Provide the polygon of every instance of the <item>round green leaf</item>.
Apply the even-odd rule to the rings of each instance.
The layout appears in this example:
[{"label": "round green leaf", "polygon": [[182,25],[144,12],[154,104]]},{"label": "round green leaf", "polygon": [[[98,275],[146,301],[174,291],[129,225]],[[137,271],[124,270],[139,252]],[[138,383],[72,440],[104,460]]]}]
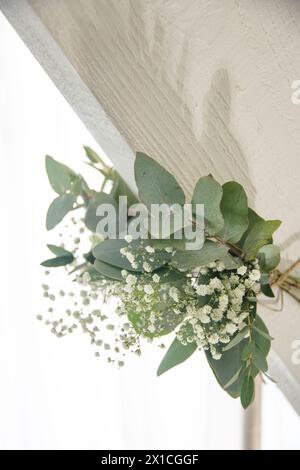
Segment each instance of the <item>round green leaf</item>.
[{"label": "round green leaf", "polygon": [[53,200],[48,209],[46,223],[47,230],[51,230],[64,218],[67,213],[73,209],[73,206],[76,201],[76,196],[69,194],[65,194],[67,195],[62,195]]},{"label": "round green leaf", "polygon": [[259,250],[258,255],[260,266],[262,271],[265,272],[270,272],[275,269],[278,265],[280,261],[280,251],[279,247],[273,244],[269,244],[264,246]]},{"label": "round green leaf", "polygon": [[204,204],[204,218],[205,228],[207,232],[211,235],[215,234],[221,230],[224,224],[223,216],[220,209],[220,205],[223,193],[221,185],[211,176],[206,176],[200,178],[197,183],[193,193],[192,202],[193,205],[198,204]]},{"label": "round green leaf", "polygon": [[201,266],[207,265],[211,262],[218,260],[222,258],[226,255],[228,251],[228,247],[224,245],[213,242],[209,240],[206,240],[201,250],[177,251],[171,260],[171,263],[174,267],[184,269],[186,270]]},{"label": "round green leaf", "polygon": [[153,204],[160,204],[165,203],[171,205],[175,203],[183,205],[185,202],[185,196],[183,191],[180,187],[173,175],[172,175],[154,160],[145,154],[137,152],[135,163],[135,178],[138,189],[140,200],[149,207]]},{"label": "round green leaf", "polygon": [[225,240],[229,241],[232,243],[237,243],[242,237],[248,226],[248,205],[246,193],[241,185],[233,181],[225,183],[222,187],[223,191],[223,195],[221,203],[221,209],[224,219],[224,226],[218,235]]},{"label": "round green leaf", "polygon": [[46,170],[50,184],[55,192],[61,195],[72,189],[71,188],[72,180],[73,180],[79,177],[75,172],[65,165],[57,161],[50,156],[47,155],[45,165],[46,163]]},{"label": "round green leaf", "polygon": [[89,202],[84,220],[85,224],[92,232],[96,232],[97,225],[101,217],[96,215],[97,208],[102,204],[110,204],[115,208],[116,212],[116,216],[118,215],[117,210],[117,205],[115,199],[110,195],[102,192],[96,194],[94,198]]}]

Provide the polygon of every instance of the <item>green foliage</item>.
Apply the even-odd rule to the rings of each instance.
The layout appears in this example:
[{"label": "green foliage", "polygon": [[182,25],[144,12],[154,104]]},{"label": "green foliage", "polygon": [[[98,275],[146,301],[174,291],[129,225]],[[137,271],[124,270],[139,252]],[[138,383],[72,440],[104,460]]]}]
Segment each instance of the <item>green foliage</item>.
[{"label": "green foliage", "polygon": [[196,343],[190,343],[185,346],[179,341],[175,338],[165,355],[157,371],[157,375],[159,376],[175,366],[180,364],[185,361],[196,351],[197,347]]},{"label": "green foliage", "polygon": [[[269,280],[270,274],[278,266],[280,259],[280,250],[273,242],[273,234],[281,224],[278,220],[265,220],[248,207],[247,196],[242,186],[233,180],[221,186],[211,175],[199,178],[194,190],[192,201],[194,214],[196,204],[204,204],[205,241],[201,249],[190,251],[186,249],[186,241],[183,227],[178,231],[183,235],[182,239],[176,239],[175,228],[170,239],[165,239],[163,233],[157,235],[158,239],[136,240],[129,243],[122,239],[106,239],[86,254],[84,271],[90,274],[91,282],[106,280],[113,282],[125,282],[121,270],[127,270],[139,278],[144,275],[151,275],[145,267],[145,262],[149,261],[150,255],[145,250],[145,245],[155,247],[155,253],[151,253],[151,272],[156,272],[160,277],[159,283],[168,283],[172,286],[180,289],[186,281],[187,272],[191,273],[195,269],[215,261],[222,261],[227,271],[234,270],[246,262],[258,259],[262,275],[260,279],[261,290],[266,296],[274,297]],[[115,208],[117,217],[120,209],[118,205],[120,196],[127,196],[129,206],[139,201],[137,197],[117,172],[106,164],[90,147],[84,147],[89,164],[103,175],[97,192],[90,190],[83,177],[50,156],[46,156],[46,169],[51,187],[58,195],[48,209],[46,225],[48,230],[53,229],[71,210],[81,206],[75,205],[80,195],[85,209],[84,221],[89,230],[95,233],[100,217],[96,213],[98,206],[102,204],[110,204]],[[266,374],[268,368],[267,359],[272,339],[265,324],[256,313],[256,298],[254,292],[248,291],[245,309],[249,313],[247,326],[233,336],[230,342],[224,346],[220,360],[206,350],[206,357],[220,386],[231,396],[235,398],[240,397],[243,408],[248,407],[253,401],[255,392],[254,381],[259,372]],[[154,160],[143,153],[137,153],[135,164],[135,176],[140,201],[150,208],[151,204],[184,205],[186,196],[174,177]],[[165,355],[157,371],[157,376],[188,359],[197,350],[197,344],[193,342],[184,346],[176,337]],[[49,267],[63,266],[74,262],[74,255],[62,247],[54,245],[47,246],[56,257],[44,261],[41,265]],[[140,316],[136,311],[129,311],[128,316],[137,334],[139,334]],[[156,333],[149,333],[149,338],[169,333],[170,329],[166,328]],[[123,249],[129,249],[134,255],[134,263],[128,259]],[[199,305],[208,303],[208,296],[199,298]],[[127,222],[135,223],[126,213]],[[161,309],[169,307],[162,301]],[[173,246],[173,253],[165,249]],[[194,220],[187,223],[194,224]]]},{"label": "green foliage", "polygon": [[245,376],[242,384],[241,393],[241,402],[244,409],[245,409],[253,402],[255,394],[255,391],[254,380],[250,372],[248,372]]},{"label": "green foliage", "polygon": [[109,204],[114,207],[116,211],[116,215],[118,215],[117,211],[118,207],[116,202],[114,198],[110,195],[103,192],[99,192],[101,193],[96,193],[94,197],[88,202],[84,221],[89,230],[95,233],[96,231],[97,225],[101,217],[96,215],[97,208],[102,204]]},{"label": "green foliage", "polygon": [[268,244],[266,245],[265,245],[259,250],[258,255],[261,270],[264,272],[268,273],[275,269],[278,265],[280,261],[280,251],[279,247],[273,244]]},{"label": "green foliage", "polygon": [[[211,176],[206,176],[199,179],[194,190],[192,201],[193,206],[196,204],[204,204],[204,216],[205,228],[208,234],[212,235],[217,233],[223,228],[224,222],[222,214],[220,209],[220,205],[223,193],[221,185]],[[194,206],[193,209],[194,212]]]},{"label": "green foliage", "polygon": [[249,223],[248,216],[248,205],[246,193],[241,185],[233,181],[224,184],[222,188],[223,190],[223,195],[221,203],[221,209],[224,219],[224,226],[219,235],[221,238],[230,242],[235,243],[239,242],[247,228]]},{"label": "green foliage", "polygon": [[46,169],[48,177],[50,184],[55,192],[60,195],[64,194],[72,189],[72,184],[78,177],[75,172],[65,165],[57,161],[50,156],[46,156]]},{"label": "green foliage", "polygon": [[74,258],[73,254],[62,247],[54,245],[49,244],[47,245],[48,249],[57,257],[50,259],[46,260],[40,264],[43,266],[46,267],[57,267],[64,266],[73,262]]},{"label": "green foliage", "polygon": [[160,204],[165,203],[171,205],[177,203],[183,205],[185,202],[185,196],[183,191],[178,184],[175,178],[166,170],[158,164],[155,160],[144,154],[139,152],[136,154],[135,167],[135,178],[138,189],[140,199],[146,206],[150,207],[151,204]]},{"label": "green foliage", "polygon": [[[223,353],[221,358],[218,360],[213,359],[209,351],[206,351],[206,356],[209,364],[212,369],[217,380],[221,387],[226,390],[227,393],[234,398],[240,397],[241,386],[241,382],[240,378],[241,372],[243,366],[242,355],[243,350],[247,343],[245,338],[236,345]],[[233,377],[238,378],[228,386],[228,383],[232,382]]]},{"label": "green foliage", "polygon": [[223,351],[227,351],[239,344],[245,337],[249,332],[249,328],[247,327],[246,327],[236,335],[223,349]]},{"label": "green foliage", "polygon": [[73,209],[74,204],[76,201],[76,196],[70,194],[66,194],[57,197],[53,200],[48,209],[46,223],[47,230],[53,229],[65,216],[69,212]]},{"label": "green foliage", "polygon": [[107,166],[97,153],[91,148],[88,146],[84,146],[84,148],[87,158],[89,159],[91,163],[95,164],[99,164],[103,167],[107,167]]},{"label": "green foliage", "polygon": [[207,265],[211,262],[221,259],[227,254],[229,248],[227,246],[208,240],[206,240],[201,250],[185,251],[177,251],[173,257],[171,263],[174,267],[188,270],[195,267]]},{"label": "green foliage", "polygon": [[123,282],[124,280],[121,273],[121,269],[119,268],[103,262],[96,259],[93,266],[94,266],[95,270],[105,278],[106,278],[117,281],[121,281]]},{"label": "green foliage", "polygon": [[[142,255],[137,254],[136,259],[137,267],[133,269],[132,265],[125,256],[121,254],[120,250],[124,248],[129,248],[134,251],[139,250],[143,244],[140,240],[135,240],[128,244],[125,240],[119,239],[113,240],[108,238],[96,246],[93,250],[93,254],[97,260],[104,262],[125,270],[137,272],[142,272],[144,271],[143,267],[144,259]],[[151,265],[153,271],[165,265],[170,259],[171,255],[165,252],[158,252],[153,255],[153,261]]]},{"label": "green foliage", "polygon": [[245,259],[250,260],[255,259],[258,254],[259,250],[265,245],[269,244],[270,238],[271,240],[273,234],[279,227],[281,223],[279,220],[274,220],[266,221],[262,220],[255,223],[250,229],[246,237],[242,248],[246,255]]}]

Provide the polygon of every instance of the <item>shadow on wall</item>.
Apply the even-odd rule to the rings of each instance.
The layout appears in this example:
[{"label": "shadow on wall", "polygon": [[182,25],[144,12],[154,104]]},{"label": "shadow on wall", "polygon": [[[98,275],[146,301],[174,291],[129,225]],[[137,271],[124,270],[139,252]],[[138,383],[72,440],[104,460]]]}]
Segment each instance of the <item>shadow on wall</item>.
[{"label": "shadow on wall", "polygon": [[247,193],[250,205],[254,206],[255,194],[255,189],[250,180],[249,170],[246,159],[238,142],[232,133],[230,129],[231,97],[230,87],[228,75],[226,70],[220,69],[214,75],[211,82],[210,88],[204,100],[203,115],[203,129],[199,145],[199,149],[205,158],[209,159],[212,169],[222,168],[222,173],[221,178],[226,180],[232,178],[233,173],[236,180],[244,186]]},{"label": "shadow on wall", "polygon": [[[168,42],[166,30],[162,23],[161,18],[152,9],[154,17],[152,34],[146,33],[144,38],[135,42],[136,56],[140,58],[135,65],[139,68],[141,64],[145,71],[151,71],[150,76],[146,77],[146,81],[155,80],[156,95],[154,99],[158,99],[160,104],[159,115],[160,124],[165,123],[166,129],[171,129],[173,144],[170,140],[166,145],[167,153],[163,156],[163,141],[169,137],[160,129],[163,135],[157,147],[154,139],[141,149],[164,164],[166,158],[168,167],[176,174],[179,180],[182,178],[187,194],[192,191],[191,186],[201,175],[212,173],[221,183],[233,179],[243,184],[247,192],[250,205],[254,206],[255,194],[255,189],[250,180],[249,168],[241,146],[230,130],[231,100],[231,94],[229,78],[226,69],[218,69],[212,78],[210,87],[204,99],[202,107],[203,116],[202,123],[203,128],[200,140],[195,136],[194,127],[194,114],[202,111],[201,107],[190,110],[186,102],[185,95],[185,88],[187,73],[190,69],[189,59],[191,37],[177,32],[185,37],[181,38],[182,46],[174,77],[170,77],[170,70],[165,64],[164,58],[168,49]],[[138,27],[145,31],[149,25],[149,7],[139,1],[129,4],[129,24],[128,33],[134,45],[133,34],[137,32],[137,19],[144,24]],[[181,169],[190,166],[194,181],[185,182]],[[178,152],[180,148],[180,155],[176,154],[170,146],[175,144]],[[144,100],[145,108],[149,103],[149,98]],[[145,83],[145,90],[152,89],[149,85]],[[172,155],[171,162],[165,155]],[[156,61],[159,55],[161,60]]]},{"label": "shadow on wall", "polygon": [[[249,170],[245,156],[230,127],[231,101],[230,84],[226,70],[219,70],[214,74],[203,104],[197,104],[195,83],[199,82],[203,72],[200,67],[203,46],[200,35],[194,35],[203,13],[198,1],[194,1],[186,8],[180,0],[170,2],[137,0],[112,1],[108,0],[79,0],[72,2],[30,0],[31,5],[46,25],[84,81],[98,100],[132,149],[142,151],[155,158],[175,175],[187,194],[191,196],[193,186],[200,176],[212,173],[221,183],[233,179],[239,181],[248,192],[250,204],[254,202],[255,190],[250,181]],[[177,29],[177,23],[181,21],[186,9],[188,13],[186,21],[192,20],[193,28],[183,31]],[[199,121],[199,113],[203,113],[202,135],[195,131],[195,123]],[[167,9],[169,22],[164,21],[163,14]]]}]

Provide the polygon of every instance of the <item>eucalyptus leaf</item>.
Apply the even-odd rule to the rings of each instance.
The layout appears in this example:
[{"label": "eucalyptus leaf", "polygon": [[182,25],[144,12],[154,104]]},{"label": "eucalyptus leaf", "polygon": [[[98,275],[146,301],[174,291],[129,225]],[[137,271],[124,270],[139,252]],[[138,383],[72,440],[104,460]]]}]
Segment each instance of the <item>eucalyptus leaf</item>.
[{"label": "eucalyptus leaf", "polygon": [[97,153],[91,148],[88,146],[84,146],[84,149],[87,157],[90,161],[92,163],[97,164],[97,163],[101,164],[102,167],[107,167],[107,166]]},{"label": "eucalyptus leaf", "polygon": [[244,242],[243,246],[243,250],[246,254],[245,260],[250,260],[255,259],[259,251],[264,245],[268,244],[273,234],[279,227],[281,223],[279,220],[270,220],[268,221],[260,221],[255,224],[250,231],[247,236]]},{"label": "eucalyptus leaf", "polygon": [[228,251],[228,247],[224,245],[213,242],[209,240],[206,240],[201,250],[177,251],[172,258],[170,263],[175,267],[188,270],[197,267],[206,265],[214,261],[221,259],[226,255]]},{"label": "eucalyptus leaf", "polygon": [[156,270],[155,273],[160,276],[160,283],[163,284],[168,283],[172,283],[172,285],[175,285],[181,282],[184,282],[186,278],[186,274],[183,272],[176,271],[169,267],[161,267]]},{"label": "eucalyptus leaf", "polygon": [[275,339],[273,338],[267,333],[259,328],[254,324],[253,323],[253,328],[258,334],[271,341]]},{"label": "eucalyptus leaf", "polygon": [[170,369],[176,366],[185,361],[196,351],[197,347],[197,343],[191,343],[184,345],[176,338],[175,338],[165,355],[157,371],[158,377]]},{"label": "eucalyptus leaf", "polygon": [[[95,197],[91,199],[87,207],[84,222],[88,229],[95,233],[96,231],[99,220],[101,220],[101,216],[96,214],[98,207],[103,204],[108,204],[112,206],[115,210],[116,216],[118,219],[118,213],[117,211],[118,207],[114,198],[110,195],[103,192],[99,192],[101,193],[96,193]],[[116,231],[117,229],[117,223],[116,225]]]},{"label": "eucalyptus leaf", "polygon": [[271,298],[275,298],[275,295],[270,285],[271,284],[261,284],[261,292],[267,297]]},{"label": "eucalyptus leaf", "polygon": [[145,154],[137,152],[135,163],[135,178],[138,189],[140,200],[149,208],[153,204],[160,204],[165,203],[171,205],[177,203],[183,205],[185,202],[185,196],[183,191],[180,187],[173,175],[172,175],[154,160]]},{"label": "eucalyptus leaf", "polygon": [[227,351],[229,350],[241,342],[248,333],[249,332],[249,328],[247,327],[246,326],[243,330],[236,334],[232,340],[223,348],[223,351]]},{"label": "eucalyptus leaf", "polygon": [[247,343],[242,352],[242,360],[245,361],[249,358],[251,357],[255,350],[255,343],[250,340],[252,339],[249,339],[248,343]]},{"label": "eucalyptus leaf", "polygon": [[266,359],[263,354],[262,354],[258,348],[256,348],[252,357],[253,357],[253,361],[255,366],[261,371],[266,372],[268,371],[268,364]]},{"label": "eucalyptus leaf", "polygon": [[206,176],[200,178],[197,183],[192,197],[193,211],[195,213],[195,204],[204,204],[204,218],[205,228],[209,235],[213,235],[220,231],[223,227],[224,223],[223,217],[220,209],[220,205],[223,193],[221,185],[211,176]]},{"label": "eucalyptus leaf", "polygon": [[241,385],[241,380],[238,380],[229,386],[227,385],[230,380],[234,377],[244,364],[242,358],[242,352],[248,341],[244,339],[235,346],[229,350],[224,352],[219,360],[213,359],[209,351],[206,351],[206,356],[209,364],[219,384],[223,389],[227,384],[226,390],[229,395],[235,398],[240,397]]},{"label": "eucalyptus leaf", "polygon": [[67,192],[65,191],[71,190],[72,181],[78,177],[78,176],[75,172],[65,165],[57,161],[53,157],[46,155],[46,170],[50,184],[54,190],[56,192],[61,195]]},{"label": "eucalyptus leaf", "polygon": [[95,260],[94,265],[93,265],[96,271],[104,277],[112,280],[124,282],[124,279],[121,273],[121,269],[111,265],[98,260]]},{"label": "eucalyptus leaf", "polygon": [[280,251],[279,247],[273,244],[268,244],[260,248],[260,249],[258,253],[259,262],[261,270],[268,273],[275,269],[278,265],[280,261]]},{"label": "eucalyptus leaf", "polygon": [[115,171],[113,171],[111,178],[113,181],[113,189],[112,194],[117,204],[119,203],[119,197],[124,196],[128,197],[127,198],[127,203],[128,207],[138,202],[138,199],[130,188],[120,175]]},{"label": "eucalyptus leaf", "polygon": [[[134,252],[143,245],[141,240],[135,240],[128,244],[125,240],[119,239],[111,240],[113,239],[107,239],[96,246],[93,250],[93,254],[98,260],[129,271],[142,272],[144,271],[143,267],[144,259],[141,255],[136,255],[135,260],[137,267],[133,268],[126,257],[119,252],[123,248],[127,248]],[[153,262],[151,262],[151,267],[153,271],[165,265],[170,259],[171,255],[165,252],[157,252],[151,255]]]},{"label": "eucalyptus leaf", "polygon": [[[254,326],[258,329],[254,329],[252,333],[252,338],[255,344],[260,350],[264,355],[266,357],[268,356],[271,346],[271,341],[269,333],[267,328],[263,321],[259,315],[256,315],[254,322]],[[260,334],[265,332],[265,335]]]},{"label": "eucalyptus leaf", "polygon": [[224,386],[224,390],[225,390],[238,381],[241,370],[242,372],[242,367],[241,367],[228,382]]},{"label": "eucalyptus leaf", "polygon": [[[261,222],[265,220],[257,214],[253,209],[249,208],[248,209],[248,226],[240,241],[236,243],[238,247],[242,248],[247,237],[249,233],[255,225],[259,222]],[[269,242],[272,242],[272,239],[270,239]]]},{"label": "eucalyptus leaf", "polygon": [[73,262],[74,258],[73,255],[62,255],[64,256],[59,256],[55,258],[49,259],[41,263],[42,266],[47,267],[59,267],[64,266]]},{"label": "eucalyptus leaf", "polygon": [[48,209],[46,223],[47,230],[52,230],[65,216],[65,215],[73,209],[73,206],[76,201],[76,196],[69,194],[59,196],[53,200]]},{"label": "eucalyptus leaf", "polygon": [[255,393],[254,379],[253,378],[249,373],[245,375],[241,390],[241,403],[244,409],[245,409],[251,404],[254,399]]},{"label": "eucalyptus leaf", "polygon": [[48,249],[54,254],[57,256],[73,256],[73,254],[71,252],[60,246],[55,245],[51,244],[47,244]]},{"label": "eucalyptus leaf", "polygon": [[239,184],[233,181],[225,183],[222,187],[223,191],[223,196],[221,202],[221,210],[224,220],[224,226],[218,235],[223,239],[232,243],[236,243],[241,239],[247,228],[249,223],[248,216],[248,203],[246,194],[243,187]]}]

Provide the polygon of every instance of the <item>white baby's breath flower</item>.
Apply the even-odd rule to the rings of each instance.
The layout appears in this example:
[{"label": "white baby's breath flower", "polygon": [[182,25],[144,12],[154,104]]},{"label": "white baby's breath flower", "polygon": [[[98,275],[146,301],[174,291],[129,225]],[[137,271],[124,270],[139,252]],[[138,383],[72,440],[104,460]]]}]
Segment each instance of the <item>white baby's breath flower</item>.
[{"label": "white baby's breath flower", "polygon": [[224,294],[219,297],[219,307],[223,310],[225,310],[228,305],[228,296],[225,294]]},{"label": "white baby's breath flower", "polygon": [[177,288],[173,286],[172,286],[169,291],[169,296],[176,302],[180,301],[179,300],[178,295],[179,292]]},{"label": "white baby's breath flower", "polygon": [[172,253],[173,251],[173,247],[166,247],[165,250],[167,253]]},{"label": "white baby's breath flower", "polygon": [[217,264],[216,269],[217,267],[217,271],[221,272],[225,270],[225,264],[221,261],[220,260]]},{"label": "white baby's breath flower", "polygon": [[120,249],[120,253],[124,256],[125,256],[127,252],[127,248],[125,247],[124,247]]},{"label": "white baby's breath flower", "polygon": [[235,285],[239,283],[240,280],[238,276],[233,274],[232,273],[229,279],[229,281],[231,285]]},{"label": "white baby's breath flower", "polygon": [[222,356],[222,354],[218,352],[215,352],[212,356],[214,360],[220,360]]},{"label": "white baby's breath flower", "polygon": [[211,279],[209,285],[212,289],[222,289],[223,285],[221,280],[219,278],[215,277]]},{"label": "white baby's breath flower", "polygon": [[210,335],[208,339],[209,343],[215,345],[213,344],[217,344],[219,341],[219,335],[216,333],[214,333]]},{"label": "white baby's breath flower", "polygon": [[128,234],[128,236],[127,234],[124,238],[127,243],[131,243],[132,241],[132,236]]},{"label": "white baby's breath flower", "polygon": [[143,265],[143,267],[144,271],[149,272],[151,272],[151,267],[149,263],[148,262],[144,262]]},{"label": "white baby's breath flower", "polygon": [[199,272],[201,273],[199,274],[206,275],[208,273],[208,269],[206,267],[202,267],[203,268],[200,268]]},{"label": "white baby's breath flower", "polygon": [[237,331],[238,327],[233,323],[227,323],[226,325],[226,329],[227,333],[230,333],[228,334],[232,335]]},{"label": "white baby's breath flower", "polygon": [[201,285],[196,286],[196,293],[200,296],[204,296],[208,295],[208,286],[203,284]]},{"label": "white baby's breath flower", "polygon": [[144,292],[148,295],[152,295],[154,293],[154,289],[153,288],[150,284],[146,284],[144,287]]},{"label": "white baby's breath flower", "polygon": [[129,262],[131,264],[135,262],[135,258],[133,254],[129,252],[128,253],[127,251],[125,255]]},{"label": "white baby's breath flower", "polygon": [[137,280],[136,276],[135,276],[131,274],[129,274],[126,278],[126,283],[132,286],[136,284]]},{"label": "white baby's breath flower", "polygon": [[218,322],[222,320],[223,316],[223,312],[219,309],[214,309],[211,314],[211,317],[213,321]]},{"label": "white baby's breath flower", "polygon": [[201,323],[206,324],[211,322],[209,321],[211,321],[209,316],[201,310],[200,310],[197,315]]},{"label": "white baby's breath flower", "polygon": [[243,266],[240,266],[237,270],[237,274],[242,276],[247,272],[247,268],[244,264]]},{"label": "white baby's breath flower", "polygon": [[152,280],[156,283],[158,283],[160,280],[160,276],[159,275],[155,273],[152,277]]},{"label": "white baby's breath flower", "polygon": [[229,335],[223,334],[225,335],[220,335],[220,342],[224,344],[228,344],[230,341],[231,340]]},{"label": "white baby's breath flower", "polygon": [[121,273],[122,277],[125,278],[127,276],[128,272],[126,270],[122,270]]},{"label": "white baby's breath flower", "polygon": [[249,279],[253,281],[258,281],[260,279],[261,275],[259,270],[255,269],[249,274]]},{"label": "white baby's breath flower", "polygon": [[216,267],[216,262],[212,262],[208,264],[208,268],[212,269]]},{"label": "white baby's breath flower", "polygon": [[209,315],[211,313],[212,309],[213,308],[209,305],[204,305],[201,310],[205,315]]},{"label": "white baby's breath flower", "polygon": [[154,253],[155,251],[155,249],[151,246],[149,245],[145,247],[145,250],[149,253]]},{"label": "white baby's breath flower", "polygon": [[131,293],[133,292],[133,286],[129,284],[126,284],[124,288],[124,291],[130,294]]},{"label": "white baby's breath flower", "polygon": [[88,272],[84,272],[82,276],[82,278],[85,283],[89,283],[91,279],[91,277],[89,273]]}]

